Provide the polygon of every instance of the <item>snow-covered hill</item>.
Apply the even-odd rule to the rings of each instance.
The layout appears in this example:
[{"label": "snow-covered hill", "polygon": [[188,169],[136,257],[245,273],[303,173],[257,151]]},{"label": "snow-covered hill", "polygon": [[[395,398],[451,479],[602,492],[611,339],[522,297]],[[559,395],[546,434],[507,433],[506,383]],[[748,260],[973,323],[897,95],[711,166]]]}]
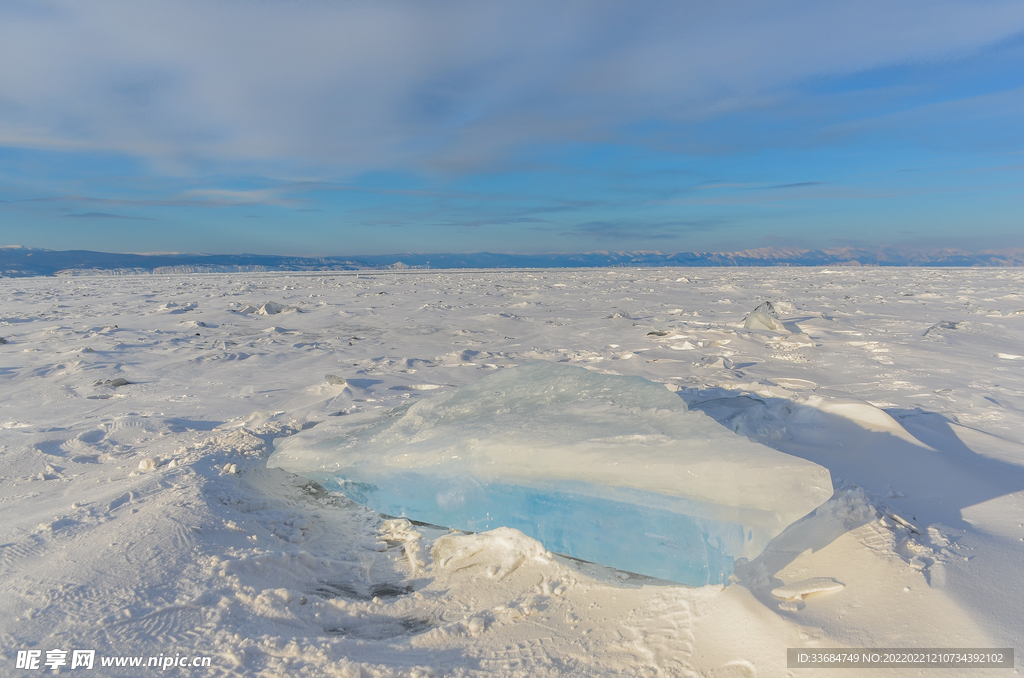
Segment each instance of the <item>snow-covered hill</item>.
[{"label": "snow-covered hill", "polygon": [[1024,266],[1024,249],[975,252],[952,249],[923,250],[910,248],[833,248],[823,250],[769,247],[733,252],[688,252],[666,253],[653,251],[613,252],[602,251],[576,254],[418,253],[347,256],[312,256],[308,257],[244,254],[204,254],[182,253],[132,254],[83,251],[61,251],[13,246],[0,247],[0,277],[106,275],[265,272],[437,269],[526,269],[615,267],[794,266],[934,266],[944,267],[997,266]]}]

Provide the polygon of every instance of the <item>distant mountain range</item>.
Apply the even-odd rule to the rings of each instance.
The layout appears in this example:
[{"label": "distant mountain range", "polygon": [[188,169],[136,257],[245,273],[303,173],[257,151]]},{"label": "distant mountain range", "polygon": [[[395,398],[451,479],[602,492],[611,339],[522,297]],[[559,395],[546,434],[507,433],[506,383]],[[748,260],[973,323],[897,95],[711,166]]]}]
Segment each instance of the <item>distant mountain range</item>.
[{"label": "distant mountain range", "polygon": [[732,252],[682,252],[666,254],[654,251],[615,252],[603,251],[575,254],[544,254],[452,253],[309,257],[245,254],[154,253],[150,254],[105,253],[82,250],[61,251],[14,246],[0,247],[0,277],[43,276],[161,274],[229,272],[395,270],[416,269],[502,269],[535,268],[748,266],[929,266],[933,267],[1024,266],[1024,249],[972,252],[950,249],[931,250],[836,248],[817,250],[790,248],[763,248]]}]

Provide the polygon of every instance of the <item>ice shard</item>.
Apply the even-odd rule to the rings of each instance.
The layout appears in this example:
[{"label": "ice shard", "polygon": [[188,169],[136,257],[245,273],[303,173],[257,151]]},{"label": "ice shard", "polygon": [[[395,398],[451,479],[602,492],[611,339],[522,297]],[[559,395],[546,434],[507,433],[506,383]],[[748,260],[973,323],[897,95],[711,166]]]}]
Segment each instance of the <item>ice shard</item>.
[{"label": "ice shard", "polygon": [[279,441],[268,464],[301,474],[380,512],[468,531],[481,531],[502,526],[515,528],[542,542],[551,551],[629,571],[692,585],[726,582],[737,557],[754,558],[774,536],[830,498],[833,491],[828,470],[811,462],[779,452],[729,431],[702,412],[690,410],[678,395],[641,377],[610,375],[562,364],[539,362],[502,370],[452,392],[387,411],[353,415],[323,423]]}]

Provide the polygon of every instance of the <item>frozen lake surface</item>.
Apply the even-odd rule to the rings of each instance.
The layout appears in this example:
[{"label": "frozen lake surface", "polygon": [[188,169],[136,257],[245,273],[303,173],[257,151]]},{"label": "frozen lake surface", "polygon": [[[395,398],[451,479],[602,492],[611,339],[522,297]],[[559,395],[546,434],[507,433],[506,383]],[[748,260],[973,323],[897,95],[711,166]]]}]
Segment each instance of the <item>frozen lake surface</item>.
[{"label": "frozen lake surface", "polygon": [[[1016,269],[716,269],[683,269],[286,275],[276,274],[0,279],[0,371],[0,674],[13,673],[18,650],[96,649],[99,656],[152,656],[178,652],[212,657],[209,675],[466,676],[785,676],[787,647],[1020,647],[1024,638],[1024,416],[1024,271]],[[596,377],[641,377],[705,418],[718,434],[828,470],[835,495],[772,538],[757,555],[737,559],[728,583],[688,587],[557,556],[517,529],[499,528],[466,534],[390,519],[266,462],[274,448],[358,423],[431,410],[480,384],[538,362],[586,368]],[[767,300],[779,318],[744,319]],[[130,669],[106,668],[104,675],[139,675]],[[1005,675],[1005,670],[977,669],[971,675]],[[898,669],[876,669],[872,676],[902,675]]]}]

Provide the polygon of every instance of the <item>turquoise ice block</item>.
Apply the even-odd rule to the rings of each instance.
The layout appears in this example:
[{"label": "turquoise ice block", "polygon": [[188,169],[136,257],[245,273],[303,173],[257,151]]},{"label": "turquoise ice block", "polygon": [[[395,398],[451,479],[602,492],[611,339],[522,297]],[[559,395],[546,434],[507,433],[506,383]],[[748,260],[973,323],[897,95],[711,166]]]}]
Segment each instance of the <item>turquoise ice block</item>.
[{"label": "turquoise ice block", "polygon": [[307,476],[381,513],[471,531],[511,526],[540,541],[547,549],[592,562],[691,585],[725,582],[737,557],[754,558],[774,536],[833,495],[828,469],[739,437],[700,411],[691,411],[679,397],[661,385],[636,377],[603,374],[562,364],[534,363],[501,371],[455,391],[382,413],[370,413],[316,426],[278,442],[269,464]]}]

